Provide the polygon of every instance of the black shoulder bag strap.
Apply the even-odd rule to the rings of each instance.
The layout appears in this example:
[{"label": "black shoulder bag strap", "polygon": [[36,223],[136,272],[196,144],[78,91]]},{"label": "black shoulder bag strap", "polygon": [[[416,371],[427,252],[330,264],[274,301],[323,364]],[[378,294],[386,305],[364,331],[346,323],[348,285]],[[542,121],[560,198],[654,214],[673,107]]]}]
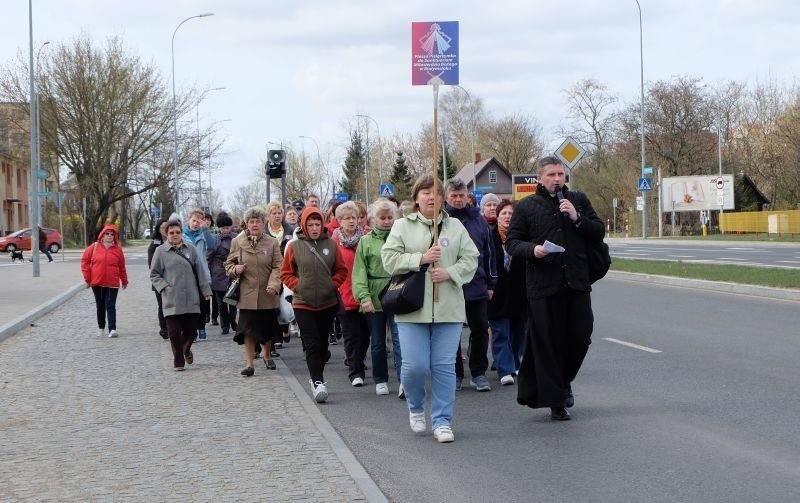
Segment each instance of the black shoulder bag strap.
[{"label": "black shoulder bag strap", "polygon": [[187,257],[182,253],[174,248],[171,248],[172,251],[187,261],[190,265],[192,269],[195,279],[197,288],[201,302],[203,301],[204,297],[202,290],[200,286],[199,279],[194,263]]}]

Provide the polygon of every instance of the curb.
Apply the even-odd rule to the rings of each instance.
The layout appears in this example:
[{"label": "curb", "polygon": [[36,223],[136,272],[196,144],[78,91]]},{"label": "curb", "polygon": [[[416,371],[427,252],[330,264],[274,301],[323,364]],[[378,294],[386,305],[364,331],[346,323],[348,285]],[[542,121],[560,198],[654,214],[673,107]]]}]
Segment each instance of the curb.
[{"label": "curb", "polygon": [[699,289],[711,291],[789,301],[800,302],[800,290],[742,284],[729,282],[721,282],[647,274],[616,271],[611,270],[605,277],[643,283],[655,283],[669,286]]},{"label": "curb", "polygon": [[318,430],[326,440],[353,480],[365,496],[367,502],[384,503],[388,501],[385,496],[322,413],[306,392],[298,379],[287,365],[277,358],[276,362],[280,374],[284,377],[290,388]]},{"label": "curb", "polygon": [[86,287],[85,283],[82,282],[75,285],[56,297],[38,306],[32,310],[13,320],[1,326],[0,327],[0,343],[12,336],[17,332],[31,324],[38,319],[64,303]]}]

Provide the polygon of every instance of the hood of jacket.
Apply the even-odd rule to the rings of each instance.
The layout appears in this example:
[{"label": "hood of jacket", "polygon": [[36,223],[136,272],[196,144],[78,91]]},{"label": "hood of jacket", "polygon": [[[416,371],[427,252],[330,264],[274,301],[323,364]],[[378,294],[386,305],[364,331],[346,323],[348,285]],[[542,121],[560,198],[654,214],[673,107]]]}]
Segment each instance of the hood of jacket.
[{"label": "hood of jacket", "polygon": [[115,225],[111,224],[106,224],[102,229],[99,234],[97,240],[99,242],[101,242],[105,232],[110,231],[114,232],[114,244],[119,245],[119,234],[118,230]]},{"label": "hood of jacket", "polygon": [[315,215],[319,218],[322,224],[321,236],[317,239],[323,239],[328,238],[328,231],[324,223],[324,216],[318,208],[314,207],[308,207],[302,211],[299,228],[301,230],[297,232],[297,237],[300,239],[309,239],[308,234],[307,222],[310,216]]}]

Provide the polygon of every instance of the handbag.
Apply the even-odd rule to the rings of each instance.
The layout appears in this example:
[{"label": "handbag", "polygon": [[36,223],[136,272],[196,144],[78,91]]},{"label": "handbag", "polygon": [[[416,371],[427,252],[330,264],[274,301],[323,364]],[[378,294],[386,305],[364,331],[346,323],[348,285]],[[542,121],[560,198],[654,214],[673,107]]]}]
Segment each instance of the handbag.
[{"label": "handbag", "polygon": [[[336,315],[342,315],[346,314],[346,308],[343,300],[338,288],[333,288],[337,299],[337,310]],[[313,246],[312,246],[307,242],[303,241],[308,247],[309,249],[321,263],[326,270],[328,274],[332,277],[332,271]]]},{"label": "handbag", "polygon": [[594,242],[587,242],[586,247],[590,281],[592,284],[605,276],[609,269],[612,262],[608,246],[603,240]]},{"label": "handbag", "polygon": [[379,294],[381,305],[384,312],[391,315],[412,313],[422,308],[424,304],[426,273],[428,268],[428,264],[421,266],[419,271],[412,271],[399,275],[393,275],[387,285],[383,288]]},{"label": "handbag", "polygon": [[[237,277],[231,281],[225,294],[223,298],[223,302],[230,305],[235,306],[238,304],[240,296],[240,279],[241,278]],[[243,262],[242,252],[242,248],[240,246],[239,253],[239,265]]]},{"label": "handbag", "polygon": [[[406,273],[398,275],[393,275],[387,284],[378,295],[384,312],[391,315],[400,314],[408,314],[417,311],[423,307],[425,290],[426,274],[429,264],[425,264],[420,267],[419,271],[410,271]],[[442,221],[437,225],[439,233],[441,233]],[[433,238],[430,245],[433,246]]]}]

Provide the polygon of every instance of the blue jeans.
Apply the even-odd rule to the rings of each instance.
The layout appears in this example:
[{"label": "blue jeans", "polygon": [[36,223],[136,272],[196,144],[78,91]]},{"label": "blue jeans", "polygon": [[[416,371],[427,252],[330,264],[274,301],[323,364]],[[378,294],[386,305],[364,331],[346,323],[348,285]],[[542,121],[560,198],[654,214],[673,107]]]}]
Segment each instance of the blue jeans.
[{"label": "blue jeans", "polygon": [[519,368],[521,359],[524,349],[524,345],[526,336],[527,322],[523,319],[513,319],[504,318],[500,319],[490,319],[489,322],[492,332],[492,354],[497,370],[498,378],[515,373]]},{"label": "blue jeans", "polygon": [[93,286],[92,289],[95,299],[96,305],[98,328],[106,328],[106,316],[108,321],[108,330],[116,330],[116,301],[119,288],[114,288],[97,286]]},{"label": "blue jeans", "polygon": [[384,383],[388,383],[388,370],[386,348],[386,324],[389,324],[392,339],[393,351],[393,360],[398,382],[400,382],[402,355],[399,339],[397,325],[394,320],[394,316],[381,312],[376,312],[372,313],[366,313],[366,317],[369,329],[371,341],[371,357],[373,368],[373,377],[375,384]]},{"label": "blue jeans", "polygon": [[401,323],[397,323],[402,354],[401,382],[405,391],[407,406],[411,413],[424,413],[426,377],[431,374],[431,422],[434,429],[451,423],[455,399],[455,354],[460,341],[462,323]]}]

